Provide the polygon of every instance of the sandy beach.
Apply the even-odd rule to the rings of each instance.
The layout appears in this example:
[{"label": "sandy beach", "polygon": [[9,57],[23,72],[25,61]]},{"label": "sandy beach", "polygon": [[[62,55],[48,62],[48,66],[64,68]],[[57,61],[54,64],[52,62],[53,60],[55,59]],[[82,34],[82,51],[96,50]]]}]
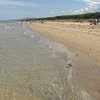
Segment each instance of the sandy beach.
[{"label": "sandy beach", "polygon": [[[100,25],[95,26],[90,24],[86,22],[82,23],[76,22],[59,22],[47,21],[44,23],[42,23],[38,21],[36,22],[32,22],[30,25],[30,22],[27,22],[29,29],[35,32],[40,33],[47,37],[53,41],[64,44],[69,50],[75,54],[74,58],[72,62],[72,67],[73,71],[72,74],[73,80],[73,84],[79,84],[79,86],[84,87],[88,94],[89,94],[89,99],[87,94],[87,96],[85,95],[83,100],[100,100]],[[79,87],[73,87],[75,91],[75,88],[78,92],[79,88],[78,90]],[[83,94],[85,94],[84,92]]]}]

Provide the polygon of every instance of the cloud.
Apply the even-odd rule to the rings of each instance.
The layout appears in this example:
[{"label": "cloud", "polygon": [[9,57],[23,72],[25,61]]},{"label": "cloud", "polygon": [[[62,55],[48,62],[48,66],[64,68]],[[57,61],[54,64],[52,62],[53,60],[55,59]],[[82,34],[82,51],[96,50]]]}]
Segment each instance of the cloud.
[{"label": "cloud", "polygon": [[59,11],[62,13],[66,12],[62,10],[63,11]]},{"label": "cloud", "polygon": [[43,8],[47,7],[47,5],[40,3],[33,2],[32,0],[0,0],[0,11],[1,17],[0,15],[0,20],[3,19],[1,20],[6,19],[14,19],[21,18],[30,17],[34,17],[32,16],[36,17],[41,15],[41,11],[39,14],[36,10],[37,9],[38,11],[38,8]]},{"label": "cloud", "polygon": [[80,8],[82,9],[76,10],[73,12],[76,14],[81,14],[85,13],[89,11],[89,8],[87,7],[83,8]]},{"label": "cloud", "polygon": [[51,10],[50,14],[54,14],[53,10],[52,12]]},{"label": "cloud", "polygon": [[100,0],[83,0],[83,2],[85,2],[89,7],[89,8],[93,9],[97,9],[100,8]]},{"label": "cloud", "polygon": [[32,7],[42,7],[46,5],[34,3],[33,2],[23,1],[11,0],[0,0],[0,6],[19,6]]},{"label": "cloud", "polygon": [[75,13],[76,15],[76,13],[80,14],[90,12],[96,11],[100,10],[100,0],[79,0],[82,2],[86,3],[86,7],[76,10],[73,11],[73,13]]}]

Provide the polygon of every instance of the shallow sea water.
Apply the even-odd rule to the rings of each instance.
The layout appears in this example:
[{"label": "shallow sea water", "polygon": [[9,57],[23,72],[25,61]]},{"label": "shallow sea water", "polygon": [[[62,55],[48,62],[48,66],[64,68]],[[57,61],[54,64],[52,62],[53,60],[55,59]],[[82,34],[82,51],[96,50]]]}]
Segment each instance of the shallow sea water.
[{"label": "shallow sea water", "polygon": [[68,77],[69,72],[66,66],[67,62],[67,56],[66,56],[55,49],[55,44],[48,42],[50,40],[48,40],[37,33],[32,32],[27,29],[25,25],[21,25],[20,23],[16,22],[4,22],[0,23],[0,100],[73,100],[76,98],[75,97],[70,90],[69,86]]}]

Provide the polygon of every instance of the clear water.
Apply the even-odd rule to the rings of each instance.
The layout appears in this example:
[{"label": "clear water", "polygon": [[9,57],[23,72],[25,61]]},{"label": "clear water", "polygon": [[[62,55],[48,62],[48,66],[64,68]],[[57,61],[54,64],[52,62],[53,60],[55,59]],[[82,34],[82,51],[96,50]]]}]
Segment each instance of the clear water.
[{"label": "clear water", "polygon": [[48,40],[36,33],[32,32],[27,29],[25,25],[22,26],[20,23],[16,22],[4,22],[0,23],[0,100],[74,100],[74,97],[70,90],[69,86],[68,85],[68,71],[66,65],[67,59],[68,58],[62,54],[59,50],[55,49],[55,44],[54,42],[54,46],[52,42],[47,42],[50,40]]}]

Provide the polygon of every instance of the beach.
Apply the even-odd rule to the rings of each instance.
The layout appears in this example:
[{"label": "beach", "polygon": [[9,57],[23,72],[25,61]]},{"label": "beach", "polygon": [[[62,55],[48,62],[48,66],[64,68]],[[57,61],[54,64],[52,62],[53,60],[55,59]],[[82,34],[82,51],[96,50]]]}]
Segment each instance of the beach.
[{"label": "beach", "polygon": [[[39,33],[45,36],[53,41],[57,42],[62,44],[72,52],[74,53],[74,56],[72,62],[72,79],[73,91],[79,91],[75,94],[78,95],[79,92],[83,94],[83,99],[81,100],[100,100],[100,77],[99,79],[100,75],[100,25],[90,25],[90,23],[86,22],[72,22],[50,21],[46,21],[43,23],[42,23],[39,21],[35,21],[31,23],[29,22],[27,22],[27,27],[31,30],[35,32]],[[79,86],[80,87],[82,87],[85,89],[84,91],[80,91]],[[79,85],[74,85],[77,84]]]},{"label": "beach", "polygon": [[99,57],[100,53],[99,51],[100,47],[100,38],[99,36],[100,32],[99,25],[97,26],[90,26],[89,23],[66,22],[55,22],[49,21],[42,23],[39,21],[31,22],[26,22],[22,23],[18,21],[10,21],[6,22],[0,22],[0,99],[3,100],[99,100],[100,98],[100,77],[99,79],[100,73],[100,69],[99,65],[100,65],[99,61],[100,61]]},{"label": "beach", "polygon": [[10,22],[0,22],[0,100],[79,100],[84,100],[85,97],[89,100],[89,96],[85,88],[81,87],[77,90],[75,87],[79,86],[77,84],[73,84],[72,75],[72,67],[74,56],[75,54],[71,52],[62,44],[57,42],[54,42],[49,39],[43,35],[40,34],[29,30],[25,24],[21,24],[20,22],[8,21]]}]

